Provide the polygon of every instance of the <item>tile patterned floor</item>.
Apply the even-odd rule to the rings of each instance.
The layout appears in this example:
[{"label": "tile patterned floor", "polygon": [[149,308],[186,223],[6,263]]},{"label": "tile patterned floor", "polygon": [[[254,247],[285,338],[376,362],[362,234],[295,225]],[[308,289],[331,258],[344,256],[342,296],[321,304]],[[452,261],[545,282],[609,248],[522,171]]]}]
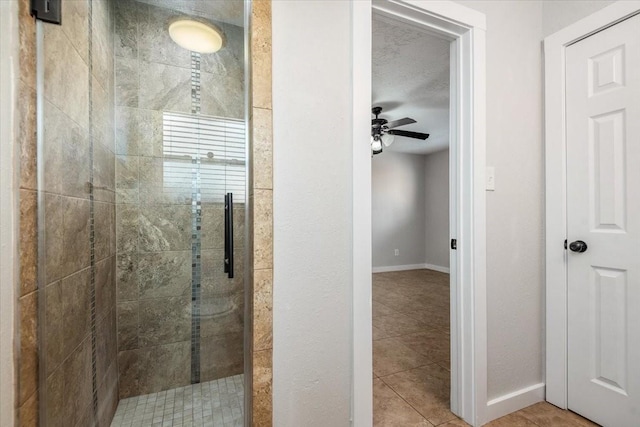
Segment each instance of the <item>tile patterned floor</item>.
[{"label": "tile patterned floor", "polygon": [[121,400],[118,405],[111,427],[242,427],[244,423],[243,402],[244,397],[243,380],[243,374],[234,376],[146,395],[137,396]]},{"label": "tile patterned floor", "polygon": [[[401,272],[379,273],[373,275],[373,368],[374,427],[458,427],[469,425],[449,411],[450,379],[449,292],[449,275],[429,270],[414,270]],[[506,416],[485,425],[491,427],[590,427],[596,425],[571,412],[561,410],[546,402],[542,402]]]}]

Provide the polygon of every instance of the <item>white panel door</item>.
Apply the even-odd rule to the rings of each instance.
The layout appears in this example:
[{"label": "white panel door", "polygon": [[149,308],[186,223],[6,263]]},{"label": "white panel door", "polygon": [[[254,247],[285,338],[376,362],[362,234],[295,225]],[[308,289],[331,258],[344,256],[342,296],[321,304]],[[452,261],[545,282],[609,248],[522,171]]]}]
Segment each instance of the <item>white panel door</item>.
[{"label": "white panel door", "polygon": [[[568,408],[604,426],[619,427],[640,427],[640,16],[635,16],[572,45],[566,49],[567,191],[568,243],[574,243],[568,254]],[[585,241],[586,252],[579,252],[581,246],[575,241]]]}]

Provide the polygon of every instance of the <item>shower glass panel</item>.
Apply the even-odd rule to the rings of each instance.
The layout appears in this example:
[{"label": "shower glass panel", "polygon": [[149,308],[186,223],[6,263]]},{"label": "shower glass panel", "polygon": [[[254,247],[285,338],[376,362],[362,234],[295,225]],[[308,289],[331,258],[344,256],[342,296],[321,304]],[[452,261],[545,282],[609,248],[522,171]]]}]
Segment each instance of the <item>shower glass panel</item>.
[{"label": "shower glass panel", "polygon": [[247,48],[246,1],[236,0],[62,0],[62,26],[38,21],[38,192],[39,242],[39,420],[42,427],[175,425],[244,426],[245,247],[245,208],[247,204],[247,121],[245,52]]}]

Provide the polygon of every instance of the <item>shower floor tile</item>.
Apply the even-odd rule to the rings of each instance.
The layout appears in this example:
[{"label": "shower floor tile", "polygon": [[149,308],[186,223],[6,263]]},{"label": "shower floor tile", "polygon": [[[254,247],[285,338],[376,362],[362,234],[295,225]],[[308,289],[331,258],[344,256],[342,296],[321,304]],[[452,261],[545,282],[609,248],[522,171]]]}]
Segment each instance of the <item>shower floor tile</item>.
[{"label": "shower floor tile", "polygon": [[151,394],[122,399],[118,405],[111,427],[240,427],[244,426],[244,417],[243,404],[244,400],[243,375],[241,374],[204,383],[196,384]]}]

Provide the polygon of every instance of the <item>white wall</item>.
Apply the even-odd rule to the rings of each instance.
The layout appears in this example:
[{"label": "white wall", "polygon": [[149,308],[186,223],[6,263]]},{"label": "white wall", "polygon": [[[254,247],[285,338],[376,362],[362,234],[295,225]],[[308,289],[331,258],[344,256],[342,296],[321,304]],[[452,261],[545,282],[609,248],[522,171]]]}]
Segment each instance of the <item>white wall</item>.
[{"label": "white wall", "polygon": [[425,202],[425,252],[424,263],[448,269],[449,265],[450,246],[449,218],[449,149],[424,156],[424,180]]},{"label": "white wall", "polygon": [[19,146],[15,133],[16,120],[15,116],[17,81],[17,70],[19,50],[17,31],[18,6],[16,1],[4,2],[0,3],[0,79],[0,206],[0,269],[1,273],[0,278],[0,388],[2,396],[0,400],[0,425],[11,426],[15,424],[16,387],[15,364],[16,348],[15,344],[16,326],[18,267],[17,231],[18,217],[17,201],[18,197],[18,164]]},{"label": "white wall", "polygon": [[541,46],[542,32],[542,1],[472,1],[458,2],[485,13],[487,20],[487,166],[495,166],[496,190],[487,194],[487,328],[488,400],[543,382],[544,369],[543,224],[542,78]]},{"label": "white wall", "polygon": [[614,0],[595,0],[587,1],[565,0],[556,0],[552,1],[543,1],[543,37],[550,35],[571,24],[615,2]]},{"label": "white wall", "polygon": [[[323,1],[277,1],[273,3],[274,155],[274,426],[346,426],[349,422],[349,385],[351,278],[351,190],[352,185],[350,127],[350,2]],[[487,14],[487,165],[496,167],[496,191],[487,193],[487,294],[488,334],[488,398],[492,399],[543,381],[544,340],[543,257],[543,220],[542,83],[541,41],[543,34],[593,11],[594,5],[572,0],[567,6],[575,10],[558,17],[552,5],[540,1],[494,1],[458,0],[462,4]],[[546,18],[543,30],[543,3]]]},{"label": "white wall", "polygon": [[350,34],[351,30],[351,4],[345,1],[279,1],[272,2],[273,37],[274,210],[274,314],[273,393],[274,425],[280,427],[349,426],[351,398],[352,256],[352,99]]},{"label": "white wall", "polygon": [[[425,184],[425,156],[397,153],[387,151],[372,157],[372,249],[373,268],[383,267],[425,264]],[[394,255],[394,249],[399,249],[399,256]]]}]

